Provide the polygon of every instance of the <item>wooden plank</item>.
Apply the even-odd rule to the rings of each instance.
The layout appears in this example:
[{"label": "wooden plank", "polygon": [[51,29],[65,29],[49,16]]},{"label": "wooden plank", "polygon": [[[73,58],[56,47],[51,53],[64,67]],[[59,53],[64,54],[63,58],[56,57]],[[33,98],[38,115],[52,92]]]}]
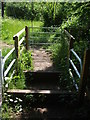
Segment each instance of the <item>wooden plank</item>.
[{"label": "wooden plank", "polygon": [[12,90],[7,90],[7,93],[10,94],[77,94],[75,91],[75,93],[70,91],[66,91],[54,90],[36,90],[38,89],[34,90],[28,90],[14,89],[10,89]]},{"label": "wooden plank", "polygon": [[90,48],[89,50],[85,50],[84,57],[83,67],[81,77],[79,91],[79,101],[82,103],[83,102],[86,89],[87,81],[89,73],[90,61]]}]

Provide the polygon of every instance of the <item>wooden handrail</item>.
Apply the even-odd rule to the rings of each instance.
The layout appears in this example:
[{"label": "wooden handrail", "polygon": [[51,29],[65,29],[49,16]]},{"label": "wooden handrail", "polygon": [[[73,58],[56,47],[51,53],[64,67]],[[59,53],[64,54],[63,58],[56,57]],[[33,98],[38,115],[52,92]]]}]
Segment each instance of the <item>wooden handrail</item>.
[{"label": "wooden handrail", "polygon": [[72,39],[70,38],[75,39],[67,30],[64,30],[64,31],[69,38]]},{"label": "wooden handrail", "polygon": [[16,35],[18,38],[25,30],[25,28],[23,28],[23,29],[13,36],[13,40],[15,40]]}]

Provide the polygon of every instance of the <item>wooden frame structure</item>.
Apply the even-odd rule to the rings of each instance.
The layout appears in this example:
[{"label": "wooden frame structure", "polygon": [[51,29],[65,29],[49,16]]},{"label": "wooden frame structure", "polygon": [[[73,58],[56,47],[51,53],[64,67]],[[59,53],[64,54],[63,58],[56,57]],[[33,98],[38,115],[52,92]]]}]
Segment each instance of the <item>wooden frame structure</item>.
[{"label": "wooden frame structure", "polygon": [[[20,51],[20,46],[25,40],[25,47],[27,51],[29,48],[29,27],[25,26],[27,27],[24,28],[19,32],[15,35],[13,37],[14,43],[14,47],[3,59],[2,55],[2,51],[0,49],[0,95],[1,93],[0,98],[0,107],[2,103],[2,86],[4,83],[4,81],[12,67],[17,60],[18,63],[18,59],[19,57],[21,52],[23,51],[24,47],[24,45]],[[69,52],[69,59],[70,65],[72,65],[74,69],[80,80],[80,85],[78,89],[77,83],[76,85],[74,78],[73,81],[73,82],[78,92],[79,101],[82,102],[84,99],[85,94],[86,90],[88,75],[90,75],[90,49],[86,50],[85,49],[84,60],[83,65],[82,67],[82,62],[78,55],[77,54],[73,49],[73,44],[75,40],[76,39],[65,30],[65,34],[67,34],[67,37],[68,35],[70,41]],[[15,50],[15,53],[16,57],[12,60],[7,69],[4,72],[4,66],[6,61],[9,57]],[[79,73],[76,67],[71,59],[71,53],[73,53],[79,62],[81,71],[81,73]],[[19,41],[20,36],[24,33],[24,35]],[[89,95],[90,91],[89,90],[87,95]],[[14,71],[11,76],[12,77],[14,73]]]}]

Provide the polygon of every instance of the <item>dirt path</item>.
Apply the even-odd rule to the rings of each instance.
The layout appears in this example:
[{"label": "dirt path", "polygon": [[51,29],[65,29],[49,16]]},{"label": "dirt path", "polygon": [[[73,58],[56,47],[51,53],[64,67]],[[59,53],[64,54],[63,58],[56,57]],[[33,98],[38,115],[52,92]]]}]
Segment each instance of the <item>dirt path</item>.
[{"label": "dirt path", "polygon": [[55,71],[54,66],[53,68],[53,63],[51,59],[51,55],[48,51],[47,53],[46,50],[42,48],[38,47],[39,48],[32,48],[32,54],[34,69],[34,71]]},{"label": "dirt path", "polygon": [[0,49],[7,48],[12,48],[14,46],[12,45],[8,45],[7,43],[3,42],[0,40]]}]

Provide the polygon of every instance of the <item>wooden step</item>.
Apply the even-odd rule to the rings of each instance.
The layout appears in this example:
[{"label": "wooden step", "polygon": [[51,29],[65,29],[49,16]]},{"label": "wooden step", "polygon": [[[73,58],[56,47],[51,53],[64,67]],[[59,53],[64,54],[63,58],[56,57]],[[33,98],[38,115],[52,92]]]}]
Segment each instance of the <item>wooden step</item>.
[{"label": "wooden step", "polygon": [[27,90],[15,89],[11,89],[6,91],[8,92],[6,93],[11,94],[61,94],[59,95],[66,94],[66,95],[73,94],[77,94],[75,91],[75,93],[70,91],[66,91],[54,90]]},{"label": "wooden step", "polygon": [[24,74],[25,72],[26,81],[28,84],[30,80],[32,84],[33,83],[47,83],[45,82],[54,83],[52,82],[57,83],[60,79],[60,72],[43,72],[39,71],[37,72],[25,71]]}]

